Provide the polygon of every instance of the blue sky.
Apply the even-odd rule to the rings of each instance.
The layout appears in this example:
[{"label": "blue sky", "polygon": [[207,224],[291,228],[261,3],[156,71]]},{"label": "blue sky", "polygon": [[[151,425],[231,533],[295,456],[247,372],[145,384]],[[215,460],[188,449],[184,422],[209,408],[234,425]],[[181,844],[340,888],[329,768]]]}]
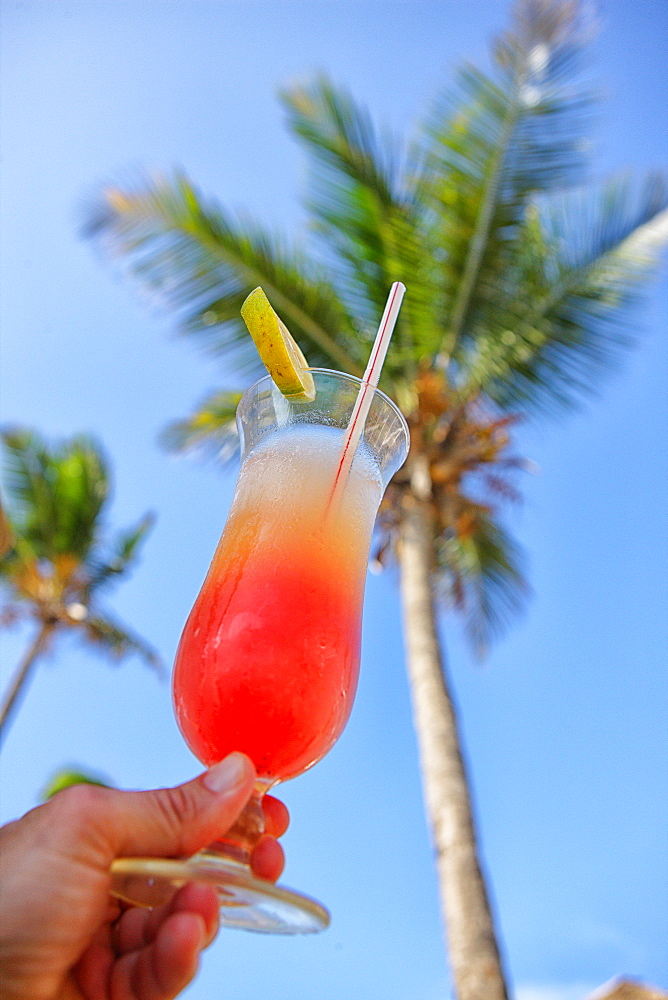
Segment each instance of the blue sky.
[{"label": "blue sky", "polygon": [[[174,334],[170,317],[154,313],[77,235],[83,204],[98,184],[132,169],[184,167],[209,195],[295,237],[304,231],[305,158],[285,130],[276,91],[323,70],[365,102],[380,125],[406,135],[462,59],[486,63],[489,39],[506,24],[508,4],[491,0],[249,0],[245,2],[97,0],[4,0],[2,7],[2,422],[28,424],[53,437],[88,430],[100,437],[114,466],[113,526],[124,527],[151,508],[159,516],[141,564],[109,604],[156,645],[168,664],[224,522],[234,477],[164,455],[156,445],[157,432],[227,376]],[[525,549],[533,596],[522,618],[480,666],[449,620],[442,627],[470,760],[485,860],[516,1000],[576,1000],[616,974],[633,974],[668,988],[668,806],[665,655],[668,612],[665,492],[667,457],[666,276],[655,281],[635,319],[639,345],[586,409],[552,423],[521,428],[519,445],[537,468],[523,480],[524,504],[512,514],[512,526]],[[227,931],[210,951],[188,998],[291,999],[437,1000],[450,994],[402,655],[396,579],[369,576],[361,683],[351,722],[339,743],[323,763],[282,790],[292,814],[285,881],[324,900],[334,913],[331,930],[317,938],[273,940]],[[70,762],[99,770],[124,787],[147,787],[183,781],[198,770],[172,719],[169,688],[134,661],[116,669],[66,642],[40,667],[0,757],[2,821],[31,808],[53,769]],[[604,97],[598,112],[591,178],[665,165],[668,8],[661,0],[610,0],[599,7],[601,32],[591,51],[591,78]],[[4,684],[28,635],[19,631],[1,637]]]}]

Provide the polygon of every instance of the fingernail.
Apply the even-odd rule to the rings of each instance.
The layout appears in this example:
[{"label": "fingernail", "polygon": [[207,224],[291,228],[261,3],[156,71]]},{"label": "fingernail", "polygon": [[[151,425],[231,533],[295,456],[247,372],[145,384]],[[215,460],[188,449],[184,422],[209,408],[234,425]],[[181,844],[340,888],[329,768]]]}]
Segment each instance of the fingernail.
[{"label": "fingernail", "polygon": [[249,763],[245,755],[236,752],[227,756],[224,760],[210,768],[203,777],[203,782],[209,791],[218,794],[225,792],[232,794],[247,780],[249,769]]}]

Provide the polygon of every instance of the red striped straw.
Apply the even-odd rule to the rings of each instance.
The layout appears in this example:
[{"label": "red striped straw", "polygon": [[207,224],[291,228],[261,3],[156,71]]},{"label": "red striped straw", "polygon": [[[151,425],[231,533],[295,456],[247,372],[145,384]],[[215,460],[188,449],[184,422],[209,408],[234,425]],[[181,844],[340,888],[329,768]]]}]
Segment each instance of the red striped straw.
[{"label": "red striped straw", "polygon": [[360,439],[380,376],[406,288],[401,282],[395,282],[391,287],[385,308],[373,346],[370,357],[350,419],[347,427],[330,499],[330,504],[339,485],[344,485]]}]

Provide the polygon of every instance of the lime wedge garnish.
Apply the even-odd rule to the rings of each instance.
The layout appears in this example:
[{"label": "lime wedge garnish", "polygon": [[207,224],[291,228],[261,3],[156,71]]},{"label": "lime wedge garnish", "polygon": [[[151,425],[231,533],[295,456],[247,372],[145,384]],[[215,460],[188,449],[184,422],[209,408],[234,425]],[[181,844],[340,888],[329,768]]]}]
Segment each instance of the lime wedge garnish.
[{"label": "lime wedge garnish", "polygon": [[315,398],[315,385],[306,360],[301,350],[285,325],[275,312],[262,288],[258,287],[248,295],[241,308],[241,314],[244,320],[264,364],[276,385],[285,396],[293,398],[311,400]]}]

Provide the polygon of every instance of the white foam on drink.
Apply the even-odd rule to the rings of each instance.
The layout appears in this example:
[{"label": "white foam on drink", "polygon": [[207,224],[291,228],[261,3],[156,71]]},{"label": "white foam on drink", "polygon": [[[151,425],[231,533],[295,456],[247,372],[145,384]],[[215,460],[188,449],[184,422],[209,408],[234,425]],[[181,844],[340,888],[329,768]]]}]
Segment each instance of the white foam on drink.
[{"label": "white foam on drink", "polygon": [[[339,428],[304,423],[298,424],[273,432],[260,440],[246,457],[241,470],[237,492],[238,503],[243,506],[259,507],[277,517],[304,519],[304,528],[314,530],[326,512],[339,460],[345,431]],[[342,497],[341,508],[335,520],[347,523],[349,529],[365,531],[378,505],[383,487],[379,463],[363,440],[357,449]]]}]

